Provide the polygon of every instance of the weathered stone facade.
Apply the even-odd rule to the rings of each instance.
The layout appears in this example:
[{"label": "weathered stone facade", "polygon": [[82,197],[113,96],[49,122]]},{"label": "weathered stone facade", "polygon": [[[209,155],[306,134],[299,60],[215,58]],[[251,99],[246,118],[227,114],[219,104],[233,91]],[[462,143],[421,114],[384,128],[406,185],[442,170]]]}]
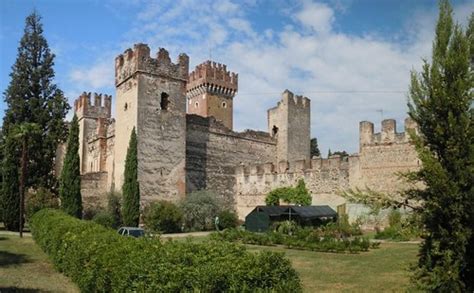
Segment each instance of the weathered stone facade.
[{"label": "weathered stone facade", "polygon": [[[234,208],[242,219],[255,205],[264,203],[265,195],[273,188],[295,184],[302,177],[313,195],[313,204],[329,204],[332,208],[344,203],[344,199],[337,195],[340,191],[355,187],[373,189],[392,193],[403,188],[403,183],[398,180],[397,172],[416,169],[419,163],[414,149],[405,133],[396,133],[395,120],[383,120],[381,133],[374,133],[373,124],[365,121],[360,123],[360,150],[358,154],[343,158],[336,156],[326,159],[316,158],[310,159],[310,100],[285,90],[276,107],[269,109],[267,114],[268,132],[247,130],[243,132],[232,131],[233,99],[238,89],[238,75],[227,70],[226,66],[209,61],[203,63],[189,74],[189,57],[184,54],[179,55],[177,62],[173,64],[166,49],[160,49],[156,57],[152,59],[148,45],[138,44],[116,57],[115,72],[116,97],[115,108],[115,119],[111,118],[111,96],[94,94],[92,104],[90,94],[83,94],[75,101],[75,110],[80,122],[80,150],[83,198],[85,202],[92,205],[104,205],[106,192],[121,189],[126,154],[132,129],[136,129],[138,141],[138,177],[140,185],[142,204],[159,199],[177,201],[192,191],[206,189],[214,192],[230,208]],[[415,125],[407,119],[405,129],[415,129]]]}]

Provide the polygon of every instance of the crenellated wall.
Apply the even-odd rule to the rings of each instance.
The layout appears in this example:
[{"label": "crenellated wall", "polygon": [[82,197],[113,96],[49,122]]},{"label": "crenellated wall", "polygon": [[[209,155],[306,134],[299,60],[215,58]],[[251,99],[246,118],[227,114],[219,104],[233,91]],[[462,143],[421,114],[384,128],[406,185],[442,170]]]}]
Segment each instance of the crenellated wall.
[{"label": "crenellated wall", "polygon": [[[419,168],[419,162],[416,151],[411,143],[407,131],[417,131],[416,124],[410,119],[405,120],[405,133],[396,133],[396,120],[389,119],[382,121],[381,133],[374,133],[374,125],[370,122],[364,121],[360,123],[360,153],[342,158],[338,156],[322,159],[287,161],[281,161],[277,164],[271,163],[243,165],[236,167],[236,208],[241,219],[257,205],[262,205],[268,192],[275,188],[285,186],[295,186],[299,179],[304,179],[307,187],[312,194],[313,204],[327,204],[334,208],[347,202],[338,194],[345,190],[357,188],[364,189],[368,188],[395,196],[407,187],[407,183],[400,179],[399,173],[415,170]],[[349,216],[352,220],[359,215],[360,207],[348,204],[348,210]]]},{"label": "crenellated wall", "polygon": [[417,131],[416,125],[409,117],[405,121],[405,132],[397,133],[396,128],[396,121],[392,119],[383,120],[381,124],[381,133],[374,133],[374,125],[370,122],[364,121],[360,122],[359,174],[354,174],[351,186],[362,188],[367,187],[379,191],[393,194],[405,188],[406,184],[397,173],[410,171],[418,169],[420,163],[413,145],[410,141],[408,131]]},{"label": "crenellated wall", "polygon": [[349,188],[349,171],[351,167],[351,159],[346,157],[334,156],[328,159],[324,159],[318,158],[310,160],[301,160],[292,162],[282,161],[277,164],[270,163],[259,164],[241,165],[236,168],[236,208],[239,216],[242,220],[256,205],[265,205],[265,197],[272,190],[279,187],[288,186],[295,186],[300,179],[304,179],[307,187],[312,195],[312,203],[316,205],[321,204],[329,205],[335,208],[340,204],[344,203],[344,200],[337,195],[338,191]]}]

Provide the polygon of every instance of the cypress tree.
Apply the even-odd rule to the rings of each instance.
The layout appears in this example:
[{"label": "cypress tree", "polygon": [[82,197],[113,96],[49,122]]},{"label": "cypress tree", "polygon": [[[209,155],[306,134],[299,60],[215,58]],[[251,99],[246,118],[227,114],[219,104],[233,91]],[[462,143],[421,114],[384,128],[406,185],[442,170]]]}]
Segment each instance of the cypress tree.
[{"label": "cypress tree", "polygon": [[43,30],[40,16],[34,12],[27,17],[23,36],[20,41],[17,58],[10,73],[11,81],[4,94],[4,99],[7,106],[3,122],[2,133],[5,139],[17,124],[26,123],[34,123],[38,125],[41,131],[41,135],[39,135],[28,143],[28,151],[29,164],[28,169],[29,175],[25,188],[42,186],[48,188],[56,188],[57,182],[53,173],[55,155],[58,144],[64,141],[67,131],[64,121],[65,116],[69,108],[67,101],[62,92],[54,83],[54,56],[51,52],[47,42],[43,35]]},{"label": "cypress tree", "polygon": [[124,182],[122,187],[123,199],[122,211],[123,223],[126,226],[138,226],[139,222],[140,208],[140,194],[137,169],[138,168],[137,153],[137,138],[135,128],[133,128],[131,135],[128,149],[126,158],[124,176]]},{"label": "cypress tree", "polygon": [[431,64],[425,60],[421,74],[412,72],[409,96],[409,115],[418,123],[420,135],[411,134],[423,166],[419,171],[409,174],[407,178],[423,183],[424,188],[408,190],[407,198],[418,200],[421,206],[420,212],[426,232],[420,250],[420,256],[415,276],[418,282],[425,290],[444,292],[474,292],[473,248],[474,204],[474,123],[473,96],[474,80],[471,64],[473,48],[473,18],[471,14],[470,27],[465,34],[459,25],[453,23],[451,6],[447,0],[441,0],[440,8],[432,54]]},{"label": "cypress tree", "polygon": [[61,173],[59,185],[59,196],[61,200],[61,208],[70,215],[78,218],[82,218],[82,206],[81,187],[80,168],[79,145],[79,126],[77,117],[75,114],[71,123],[68,138],[66,152],[64,160],[64,164]]},{"label": "cypress tree", "polygon": [[314,156],[319,157],[321,155],[319,150],[317,138],[312,138],[310,141],[310,157],[312,158]]}]

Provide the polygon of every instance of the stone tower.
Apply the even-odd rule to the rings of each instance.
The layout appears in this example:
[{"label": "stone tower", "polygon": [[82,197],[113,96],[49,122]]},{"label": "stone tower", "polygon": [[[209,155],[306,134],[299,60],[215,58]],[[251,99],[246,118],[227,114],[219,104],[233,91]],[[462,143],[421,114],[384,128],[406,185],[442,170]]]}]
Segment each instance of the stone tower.
[{"label": "stone tower", "polygon": [[[92,97],[93,104],[91,100],[91,93],[84,92],[74,101],[74,110],[78,119],[79,127],[79,138],[80,142],[79,149],[80,160],[81,164],[80,169],[81,174],[92,172],[100,172],[106,170],[106,125],[107,121],[111,116],[111,96],[94,93]],[[89,141],[98,141],[98,149],[92,150],[88,150]]]},{"label": "stone tower", "polygon": [[282,95],[282,99],[277,106],[268,110],[268,129],[270,134],[277,139],[277,162],[285,161],[310,160],[310,100],[306,97],[294,95],[290,90],[285,90]]},{"label": "stone tower", "polygon": [[194,71],[190,73],[187,86],[188,113],[195,114],[205,117],[213,116],[220,121],[231,130],[233,126],[233,99],[238,89],[238,74],[227,71],[226,66],[215,62],[207,61],[195,67]]},{"label": "stone tower", "polygon": [[185,195],[185,174],[186,116],[186,85],[188,77],[189,59],[187,55],[180,54],[176,63],[171,62],[168,52],[160,47],[156,58],[150,57],[150,48],[144,44],[136,44],[133,49],[128,49],[115,59],[116,111],[115,140],[115,161],[114,166],[115,186],[120,190],[123,183],[125,160],[131,132],[134,126],[136,128],[138,143],[138,178],[140,185],[142,205],[148,201],[159,199],[176,200]]}]

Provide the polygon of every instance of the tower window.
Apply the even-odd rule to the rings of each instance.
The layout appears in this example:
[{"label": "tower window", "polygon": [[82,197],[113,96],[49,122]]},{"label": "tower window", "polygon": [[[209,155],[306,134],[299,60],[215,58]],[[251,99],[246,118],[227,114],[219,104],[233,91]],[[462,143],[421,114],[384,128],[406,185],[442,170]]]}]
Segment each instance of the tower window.
[{"label": "tower window", "polygon": [[227,106],[226,102],[222,102],[222,108],[227,108]]},{"label": "tower window", "polygon": [[128,107],[128,105],[126,102],[124,106],[124,111],[127,111]]},{"label": "tower window", "polygon": [[168,110],[169,102],[169,95],[167,93],[163,92],[161,94],[161,99],[160,106],[161,110]]},{"label": "tower window", "polygon": [[278,132],[278,128],[275,124],[272,129],[272,136],[276,136]]},{"label": "tower window", "polygon": [[195,104],[195,108],[198,108],[199,107],[199,103],[197,101]]}]

